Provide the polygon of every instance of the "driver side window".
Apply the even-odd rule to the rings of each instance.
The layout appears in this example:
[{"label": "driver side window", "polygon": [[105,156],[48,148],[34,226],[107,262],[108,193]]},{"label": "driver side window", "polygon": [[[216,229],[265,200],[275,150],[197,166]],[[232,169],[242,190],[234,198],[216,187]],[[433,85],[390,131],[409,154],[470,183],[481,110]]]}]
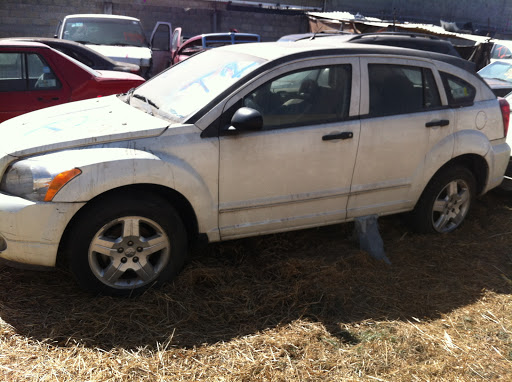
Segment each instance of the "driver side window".
[{"label": "driver side window", "polygon": [[239,108],[243,106],[251,108],[260,112],[263,118],[263,129],[271,129],[336,122],[348,118],[350,105],[351,81],[352,74],[351,65],[341,65],[310,68],[281,76],[266,83],[244,97],[241,103],[237,103],[227,114],[228,124],[234,112]]}]

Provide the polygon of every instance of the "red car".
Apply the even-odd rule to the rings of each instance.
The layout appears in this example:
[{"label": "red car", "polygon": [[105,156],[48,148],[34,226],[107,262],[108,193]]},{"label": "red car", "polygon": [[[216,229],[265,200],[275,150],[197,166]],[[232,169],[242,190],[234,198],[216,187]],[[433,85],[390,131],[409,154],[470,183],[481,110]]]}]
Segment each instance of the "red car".
[{"label": "red car", "polygon": [[248,43],[260,42],[262,38],[257,34],[232,32],[203,34],[195,36],[181,43],[182,38],[181,33],[182,29],[177,27],[174,31],[171,52],[171,64],[174,65],[186,59],[194,54],[207,49],[233,44]]},{"label": "red car", "polygon": [[9,40],[0,42],[0,122],[24,113],[68,102],[126,92],[130,89],[138,86],[144,82],[143,78],[135,74],[113,71],[106,71],[94,70],[79,62],[41,43]]}]

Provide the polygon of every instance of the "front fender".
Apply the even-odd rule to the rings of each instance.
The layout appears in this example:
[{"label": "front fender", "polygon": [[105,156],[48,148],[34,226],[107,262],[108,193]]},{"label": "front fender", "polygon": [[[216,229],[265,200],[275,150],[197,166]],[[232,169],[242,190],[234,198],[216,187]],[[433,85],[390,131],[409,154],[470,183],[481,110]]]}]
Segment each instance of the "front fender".
[{"label": "front fender", "polygon": [[[58,153],[53,155],[61,154],[64,161],[68,155],[72,155],[72,160],[68,159],[67,163],[74,167],[80,168],[83,173],[67,184],[57,193],[53,201],[58,202],[86,202],[101,194],[120,187],[138,184],[149,184],[163,186],[176,191],[183,195],[190,203],[196,214],[199,226],[200,232],[206,232],[217,231],[217,194],[216,179],[211,179],[211,184],[207,184],[203,175],[182,159],[167,155],[165,160],[149,152],[127,148],[91,148]],[[218,169],[205,169],[210,173],[216,174]],[[213,168],[216,163],[212,163]]]}]

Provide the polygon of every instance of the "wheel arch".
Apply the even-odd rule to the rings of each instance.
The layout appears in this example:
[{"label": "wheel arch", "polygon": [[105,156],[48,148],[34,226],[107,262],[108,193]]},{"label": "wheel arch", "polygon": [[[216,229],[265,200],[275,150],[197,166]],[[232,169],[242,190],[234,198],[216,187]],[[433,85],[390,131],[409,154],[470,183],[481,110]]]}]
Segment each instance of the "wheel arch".
[{"label": "wheel arch", "polygon": [[484,191],[487,177],[486,162],[480,155],[466,154],[451,160],[436,171],[429,180],[416,203],[414,208],[408,215],[409,223],[416,232],[423,233],[446,233],[458,228],[464,220],[476,196]]},{"label": "wheel arch", "polygon": [[426,182],[424,187],[418,195],[415,203],[415,207],[417,206],[429,185],[438,175],[440,173],[451,167],[458,166],[462,166],[466,168],[471,172],[475,179],[476,193],[475,191],[476,196],[480,195],[484,192],[489,176],[489,166],[485,158],[477,154],[464,154],[451,159],[432,173]]},{"label": "wheel arch", "polygon": [[462,166],[467,168],[473,175],[475,179],[476,183],[476,195],[481,195],[485,188],[489,175],[489,166],[485,158],[480,155],[476,154],[466,154],[453,158],[438,169],[431,177],[430,181],[437,176],[437,174],[449,167],[456,166]]},{"label": "wheel arch", "polygon": [[157,195],[168,201],[170,206],[174,207],[182,220],[188,235],[189,244],[199,240],[200,236],[199,233],[197,217],[193,208],[189,201],[180,193],[170,188],[155,184],[132,184],[111,189],[96,196],[85,204],[72,218],[67,225],[60,240],[57,256],[57,265],[62,267],[67,265],[67,255],[65,251],[69,239],[69,235],[78,220],[86,215],[89,209],[96,203],[111,198],[115,198],[123,194],[132,194],[137,193],[144,194],[146,198],[152,195]]}]

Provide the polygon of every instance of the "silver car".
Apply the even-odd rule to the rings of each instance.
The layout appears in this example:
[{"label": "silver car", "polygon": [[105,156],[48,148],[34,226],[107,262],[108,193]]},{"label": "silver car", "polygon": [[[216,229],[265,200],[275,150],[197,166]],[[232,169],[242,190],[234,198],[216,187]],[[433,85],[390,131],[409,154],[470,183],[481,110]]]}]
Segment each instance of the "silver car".
[{"label": "silver car", "polygon": [[80,286],[92,292],[119,295],[138,293],[155,284],[173,279],[183,267],[189,242],[202,238],[213,242],[350,221],[366,215],[385,215],[409,211],[415,228],[421,232],[448,233],[461,225],[475,197],[501,184],[511,151],[506,142],[509,112],[508,102],[499,100],[465,60],[445,55],[403,48],[337,43],[325,39],[291,44],[267,43],[220,47],[199,54],[171,68],[127,94],[67,104],[17,117],[0,125],[0,258],[11,264],[42,267],[69,266]]}]

